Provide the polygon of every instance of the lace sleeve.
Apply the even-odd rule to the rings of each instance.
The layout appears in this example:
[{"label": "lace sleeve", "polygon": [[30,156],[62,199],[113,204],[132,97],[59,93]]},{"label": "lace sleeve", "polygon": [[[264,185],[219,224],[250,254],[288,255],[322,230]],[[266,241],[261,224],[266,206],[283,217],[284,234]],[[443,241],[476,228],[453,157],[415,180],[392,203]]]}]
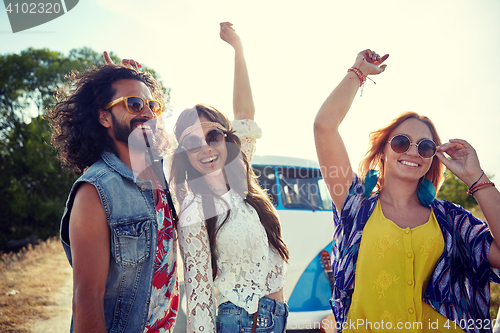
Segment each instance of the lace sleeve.
[{"label": "lace sleeve", "polygon": [[184,282],[187,301],[187,332],[211,332],[215,333],[215,300],[214,295],[210,248],[206,226],[204,222],[201,198],[188,195],[184,201],[180,211],[179,236],[178,240],[180,249],[184,264]]},{"label": "lace sleeve", "polygon": [[255,147],[257,139],[262,137],[262,131],[260,127],[256,123],[256,122],[250,119],[241,119],[239,120],[234,120],[231,122],[236,135],[240,138],[241,142],[241,150],[246,156],[249,162],[251,162],[256,149]]}]

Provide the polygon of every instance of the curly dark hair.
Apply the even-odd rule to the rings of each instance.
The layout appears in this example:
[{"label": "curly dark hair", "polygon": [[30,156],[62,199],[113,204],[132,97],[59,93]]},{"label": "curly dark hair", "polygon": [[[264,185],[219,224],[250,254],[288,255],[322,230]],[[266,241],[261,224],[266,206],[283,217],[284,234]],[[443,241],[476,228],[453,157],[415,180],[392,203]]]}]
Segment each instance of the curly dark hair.
[{"label": "curly dark hair", "polygon": [[[276,210],[264,189],[258,184],[256,176],[246,157],[242,152],[243,163],[241,168],[228,168],[229,172],[225,175],[227,184],[232,184],[236,192],[250,205],[255,209],[266,232],[269,243],[286,262],[289,258],[289,253],[286,243],[282,240],[281,225]],[[202,196],[202,205],[206,216],[213,216],[205,220],[211,251],[212,273],[214,280],[217,273],[216,255],[217,251],[216,238],[218,232],[229,218],[231,211],[229,210],[218,228],[216,226],[218,218],[213,199],[219,197],[205,183],[195,189],[188,187],[188,181],[204,177],[192,166],[186,152],[179,144],[174,153],[171,169],[170,186],[174,186],[177,199],[181,205],[189,191]],[[226,129],[226,146],[228,153],[226,166],[240,154],[241,141],[234,131],[228,118],[218,110],[206,104],[198,104],[193,108],[184,110],[179,116],[174,129],[175,135],[178,141],[184,130],[198,121],[200,116],[205,116],[209,121],[219,123]]]},{"label": "curly dark hair", "polygon": [[[116,154],[116,148],[113,141],[109,136],[105,127],[101,125],[98,119],[98,111],[110,102],[116,91],[112,86],[114,82],[124,79],[137,80],[143,82],[149,89],[153,97],[158,100],[164,105],[162,87],[150,73],[115,65],[105,65],[100,67],[96,66],[81,74],[75,71],[68,76],[68,84],[59,90],[57,96],[58,103],[47,114],[47,118],[51,121],[52,133],[51,142],[58,151],[61,162],[76,173],[81,174],[87,168],[98,160],[104,151],[109,151]],[[165,151],[168,144],[163,126],[158,126],[155,150],[159,153]],[[162,117],[158,117],[159,123]]]}]

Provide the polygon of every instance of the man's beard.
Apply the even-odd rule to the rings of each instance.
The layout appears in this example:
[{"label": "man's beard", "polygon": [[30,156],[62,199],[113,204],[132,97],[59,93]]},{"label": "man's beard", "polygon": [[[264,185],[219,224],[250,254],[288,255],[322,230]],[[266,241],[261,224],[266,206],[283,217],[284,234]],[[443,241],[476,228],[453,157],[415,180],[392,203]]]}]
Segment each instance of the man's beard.
[{"label": "man's beard", "polygon": [[153,122],[149,122],[152,129],[152,134],[146,135],[141,128],[137,128],[133,129],[133,125],[137,122],[145,123],[145,121],[138,119],[132,119],[129,126],[121,124],[116,120],[115,116],[111,113],[114,135],[116,140],[124,143],[131,149],[139,151],[145,151],[149,148],[153,148],[155,145],[155,135],[156,131]]}]

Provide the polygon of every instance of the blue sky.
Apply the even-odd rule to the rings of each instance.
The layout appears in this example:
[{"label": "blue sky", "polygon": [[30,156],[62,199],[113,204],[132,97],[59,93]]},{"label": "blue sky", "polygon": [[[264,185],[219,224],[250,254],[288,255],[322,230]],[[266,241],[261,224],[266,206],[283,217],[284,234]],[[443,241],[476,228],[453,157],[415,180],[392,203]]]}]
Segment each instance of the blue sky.
[{"label": "blue sky", "polygon": [[[373,78],[378,84],[367,82],[362,97],[358,95],[341,128],[353,165],[357,165],[366,147],[369,132],[383,125],[403,111],[412,110],[426,115],[433,120],[443,141],[453,138],[465,138],[477,149],[483,169],[488,173],[500,175],[500,145],[496,142],[500,117],[500,65],[497,59],[500,53],[500,2],[496,0],[434,0],[328,1],[318,0],[232,1],[156,0],[143,1],[123,0],[80,0],[74,9],[53,21],[25,31],[13,34],[4,8],[0,9],[0,54],[17,53],[29,47],[46,48],[66,53],[71,49],[87,46],[99,52],[112,51],[122,57],[135,59],[156,70],[164,84],[172,89],[172,106],[176,110],[201,102],[210,104],[229,115],[232,111],[233,50],[218,37],[219,21],[232,21],[243,41],[257,110],[256,119],[265,133],[257,148],[257,154],[286,155],[316,159],[312,129],[314,116],[324,100],[350,67],[359,51],[370,48],[382,54],[389,53],[387,72]],[[172,123],[176,117],[175,113],[167,122]]]}]

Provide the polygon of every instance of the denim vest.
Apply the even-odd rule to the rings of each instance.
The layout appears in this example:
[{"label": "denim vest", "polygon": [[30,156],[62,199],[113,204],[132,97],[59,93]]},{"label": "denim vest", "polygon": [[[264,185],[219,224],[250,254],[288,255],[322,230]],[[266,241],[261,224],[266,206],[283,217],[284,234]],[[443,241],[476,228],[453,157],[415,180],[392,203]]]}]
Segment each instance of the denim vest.
[{"label": "denim vest", "polygon": [[[69,238],[69,218],[77,189],[82,182],[90,183],[97,189],[110,229],[110,261],[104,298],[104,310],[107,332],[143,332],[147,320],[151,293],[153,274],[153,267],[156,253],[158,228],[152,185],[150,181],[142,181],[114,154],[105,151],[98,161],[88,168],[82,176],[74,183],[68,198],[61,223],[60,235],[62,244],[71,266],[72,262]],[[73,322],[70,330],[73,332]]]}]

